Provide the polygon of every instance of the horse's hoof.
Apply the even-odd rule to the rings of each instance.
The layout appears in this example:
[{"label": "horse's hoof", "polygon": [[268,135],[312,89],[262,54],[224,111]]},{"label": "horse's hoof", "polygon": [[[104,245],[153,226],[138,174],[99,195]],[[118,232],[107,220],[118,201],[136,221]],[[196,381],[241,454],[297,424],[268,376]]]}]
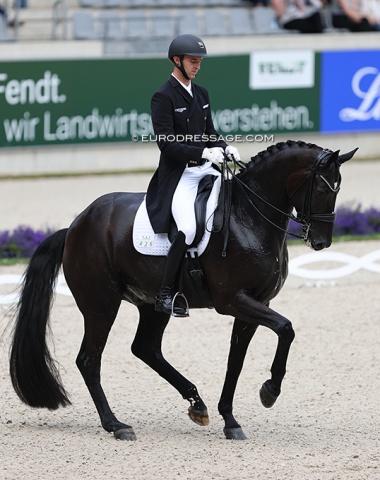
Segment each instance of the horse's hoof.
[{"label": "horse's hoof", "polygon": [[137,438],[132,428],[130,427],[128,428],[123,428],[118,430],[114,432],[114,437],[118,440],[124,440],[135,441],[138,439]]},{"label": "horse's hoof", "polygon": [[208,414],[207,409],[203,410],[204,411],[197,410],[190,406],[188,410],[188,414],[191,420],[197,424],[201,426],[207,426],[209,423],[209,418]]},{"label": "horse's hoof", "polygon": [[277,400],[278,396],[276,396],[269,392],[268,388],[267,388],[265,383],[261,386],[260,393],[260,398],[262,405],[266,408],[271,408]]},{"label": "horse's hoof", "polygon": [[235,440],[246,440],[247,438],[244,433],[241,427],[236,427],[238,428],[224,428],[223,431],[225,435],[226,439]]}]

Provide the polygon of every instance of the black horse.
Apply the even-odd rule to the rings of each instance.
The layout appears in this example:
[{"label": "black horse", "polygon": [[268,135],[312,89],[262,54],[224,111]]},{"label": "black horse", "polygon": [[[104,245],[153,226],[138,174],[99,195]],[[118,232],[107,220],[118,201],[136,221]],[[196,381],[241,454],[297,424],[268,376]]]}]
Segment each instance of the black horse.
[{"label": "black horse", "polygon": [[[199,395],[196,386],[186,379],[165,360],[161,351],[162,338],[170,316],[154,310],[155,297],[160,285],[165,258],[139,254],[132,244],[132,230],[136,212],[144,197],[144,193],[111,193],[98,198],[77,217],[69,228],[58,231],[41,243],[34,254],[25,272],[11,348],[10,373],[14,388],[22,401],[31,406],[55,409],[70,403],[46,343],[46,334],[56,278],[62,263],[67,283],[84,318],[85,333],[76,362],[96,406],[103,428],[119,439],[136,440],[135,434],[131,426],[119,421],[112,412],[100,382],[101,356],[122,300],[126,300],[138,308],[140,317],[136,335],[132,345],[132,352],[171,384],[190,404],[188,414],[196,424],[207,425],[209,421],[206,406]],[[295,335],[290,321],[271,309],[268,304],[279,292],[286,280],[288,259],[286,231],[294,207],[303,230],[302,238],[316,251],[331,245],[335,201],[341,183],[340,165],[352,158],[356,150],[342,155],[312,144],[289,141],[274,145],[252,158],[248,164],[241,164],[237,172],[228,183],[232,188],[227,208],[217,207],[209,244],[199,259],[215,309],[218,313],[234,317],[227,372],[218,408],[225,422],[224,433],[227,439],[246,439],[243,430],[233,416],[233,398],[248,346],[258,326],[262,325],[274,331],[278,337],[278,343],[271,369],[271,378],[262,385],[260,392],[262,404],[268,408],[274,404],[280,393],[290,347]],[[184,292],[192,309],[205,307],[204,301],[186,273],[183,280]]]}]

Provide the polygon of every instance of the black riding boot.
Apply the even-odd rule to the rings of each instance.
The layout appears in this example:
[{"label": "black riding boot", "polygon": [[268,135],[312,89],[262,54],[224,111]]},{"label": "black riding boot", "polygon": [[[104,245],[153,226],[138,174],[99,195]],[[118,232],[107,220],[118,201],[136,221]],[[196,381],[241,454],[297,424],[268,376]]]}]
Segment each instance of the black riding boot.
[{"label": "black riding boot", "polygon": [[163,276],[162,285],[156,299],[155,310],[170,314],[174,314],[174,316],[184,317],[188,316],[187,309],[176,303],[173,308],[173,298],[176,293],[183,260],[188,246],[185,242],[185,236],[183,232],[179,232],[175,238],[169,250],[167,257]]}]

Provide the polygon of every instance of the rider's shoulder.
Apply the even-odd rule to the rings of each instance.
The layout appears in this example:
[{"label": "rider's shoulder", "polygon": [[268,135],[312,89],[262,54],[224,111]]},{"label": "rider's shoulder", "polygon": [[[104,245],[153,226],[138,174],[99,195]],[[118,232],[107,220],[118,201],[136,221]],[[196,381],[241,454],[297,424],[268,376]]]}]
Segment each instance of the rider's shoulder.
[{"label": "rider's shoulder", "polygon": [[209,96],[208,90],[204,87],[196,83],[193,83],[193,87],[192,85],[193,90],[199,94],[201,94],[205,97],[208,98]]}]

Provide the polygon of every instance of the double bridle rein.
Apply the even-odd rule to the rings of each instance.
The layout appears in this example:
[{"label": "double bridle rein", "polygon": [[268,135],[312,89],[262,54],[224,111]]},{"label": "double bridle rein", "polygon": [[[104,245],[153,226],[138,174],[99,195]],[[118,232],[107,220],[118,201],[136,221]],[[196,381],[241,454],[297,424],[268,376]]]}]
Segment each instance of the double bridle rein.
[{"label": "double bridle rein", "polygon": [[[326,160],[333,152],[328,149],[323,149],[318,154],[308,174],[305,178],[296,188],[289,197],[291,199],[306,182],[306,191],[301,212],[297,212],[297,216],[290,214],[279,209],[255,192],[237,177],[235,173],[236,166],[243,168],[247,165],[243,162],[234,160],[234,169],[230,168],[227,162],[230,161],[227,157],[223,165],[223,177],[231,177],[241,185],[250,205],[269,223],[285,233],[300,239],[307,241],[312,222],[315,221],[333,223],[336,216],[335,212],[315,214],[311,213],[311,206],[313,194],[313,184],[319,168],[325,165]],[[264,215],[249,196],[252,195],[273,209],[302,226],[303,231],[302,235],[291,232],[272,222],[268,217]],[[326,184],[331,191],[337,194],[340,188],[340,175],[336,186],[331,186],[329,182],[320,174],[320,177]],[[231,192],[227,196],[231,200]],[[223,255],[225,255],[225,248],[223,248]],[[227,242],[225,238],[225,246]],[[228,182],[222,182],[227,184]]]}]

